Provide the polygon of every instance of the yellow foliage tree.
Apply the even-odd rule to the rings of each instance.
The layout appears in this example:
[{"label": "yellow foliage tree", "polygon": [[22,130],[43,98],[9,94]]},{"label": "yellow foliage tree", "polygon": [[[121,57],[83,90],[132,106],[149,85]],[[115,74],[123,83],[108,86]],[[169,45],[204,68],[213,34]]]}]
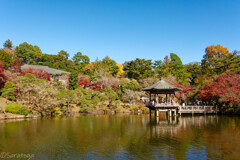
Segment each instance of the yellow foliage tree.
[{"label": "yellow foliage tree", "polygon": [[222,57],[227,55],[230,54],[229,50],[218,44],[219,45],[213,45],[206,47],[205,52],[206,54],[204,55],[204,59],[208,60],[212,58],[222,58]]},{"label": "yellow foliage tree", "polygon": [[123,73],[124,72],[123,69],[123,65],[121,64],[117,64],[117,65],[119,69],[119,70],[116,75],[118,76],[116,77],[120,77]]}]

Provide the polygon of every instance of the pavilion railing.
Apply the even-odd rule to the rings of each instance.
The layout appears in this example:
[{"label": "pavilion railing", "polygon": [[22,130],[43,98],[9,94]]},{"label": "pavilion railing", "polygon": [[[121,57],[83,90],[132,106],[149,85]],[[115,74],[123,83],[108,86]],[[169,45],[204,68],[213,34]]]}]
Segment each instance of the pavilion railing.
[{"label": "pavilion railing", "polygon": [[154,103],[154,104],[150,102],[151,103],[147,103],[146,106],[160,107],[169,106],[180,106],[178,103],[174,102],[170,103],[172,102],[164,103]]}]

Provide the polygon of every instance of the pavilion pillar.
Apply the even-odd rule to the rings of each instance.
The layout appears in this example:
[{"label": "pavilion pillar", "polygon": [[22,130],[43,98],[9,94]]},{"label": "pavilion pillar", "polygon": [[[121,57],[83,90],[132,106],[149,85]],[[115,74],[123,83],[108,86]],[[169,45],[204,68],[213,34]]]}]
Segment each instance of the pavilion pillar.
[{"label": "pavilion pillar", "polygon": [[151,101],[151,90],[150,92],[150,103]]},{"label": "pavilion pillar", "polygon": [[174,112],[174,116],[178,115],[177,114],[176,115],[177,111],[175,108]]},{"label": "pavilion pillar", "polygon": [[159,117],[159,113],[158,109],[155,109],[155,117]]},{"label": "pavilion pillar", "polygon": [[171,92],[169,95],[169,101],[171,105]]},{"label": "pavilion pillar", "polygon": [[154,95],[156,96],[155,99],[157,105],[158,102],[158,94]]},{"label": "pavilion pillar", "polygon": [[172,110],[170,108],[169,112],[169,116],[172,117]]},{"label": "pavilion pillar", "polygon": [[166,104],[167,102],[167,92],[166,94]]}]

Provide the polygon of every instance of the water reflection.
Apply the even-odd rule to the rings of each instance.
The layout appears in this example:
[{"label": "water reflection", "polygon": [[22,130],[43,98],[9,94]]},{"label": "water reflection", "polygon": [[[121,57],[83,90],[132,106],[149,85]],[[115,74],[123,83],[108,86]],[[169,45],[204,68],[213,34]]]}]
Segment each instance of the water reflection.
[{"label": "water reflection", "polygon": [[100,116],[88,115],[77,115],[73,117],[56,117],[52,119],[38,119],[19,121],[8,123],[6,121],[0,123],[0,152],[23,153],[35,153],[35,159],[115,159],[198,159],[237,159],[240,155],[240,149],[236,146],[240,145],[240,117],[212,116],[174,117],[169,119],[162,114],[158,120],[154,119],[149,119],[149,115],[104,115]]}]

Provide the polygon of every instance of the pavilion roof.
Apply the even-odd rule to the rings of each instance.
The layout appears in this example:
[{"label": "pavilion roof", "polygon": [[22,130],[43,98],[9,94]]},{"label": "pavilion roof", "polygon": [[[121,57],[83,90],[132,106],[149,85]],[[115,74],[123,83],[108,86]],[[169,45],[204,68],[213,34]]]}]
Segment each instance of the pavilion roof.
[{"label": "pavilion roof", "polygon": [[144,88],[141,90],[146,91],[161,91],[159,92],[163,91],[165,92],[169,90],[170,91],[180,91],[183,89],[179,88],[178,88],[172,85],[167,82],[162,78],[161,79],[161,80],[149,87]]}]

